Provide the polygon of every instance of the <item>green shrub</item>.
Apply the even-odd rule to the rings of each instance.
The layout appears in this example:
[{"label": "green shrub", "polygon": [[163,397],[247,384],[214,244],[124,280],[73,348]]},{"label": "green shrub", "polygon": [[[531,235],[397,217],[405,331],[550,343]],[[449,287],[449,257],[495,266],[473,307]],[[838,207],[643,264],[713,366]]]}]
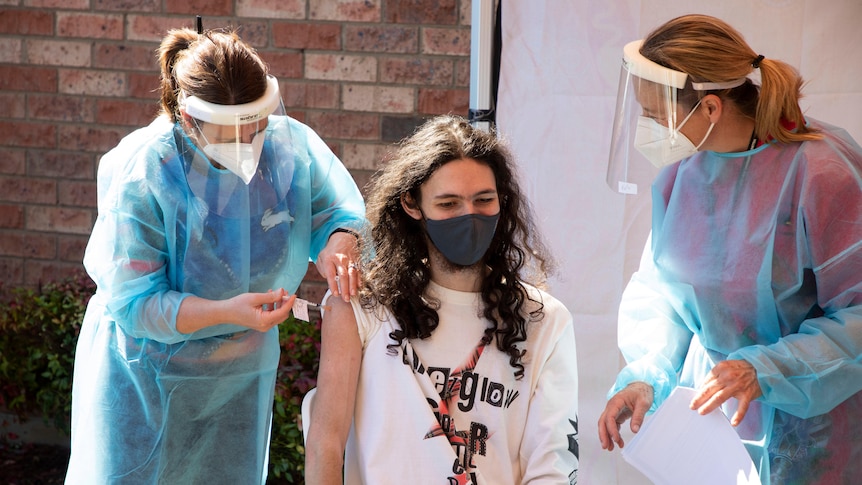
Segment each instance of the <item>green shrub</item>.
[{"label": "green shrub", "polygon": [[[24,288],[0,288],[0,361],[0,404],[23,420],[33,415],[40,415],[59,430],[69,433],[71,410],[71,389],[75,347],[87,303],[95,291],[95,285],[82,271],[79,276],[56,283],[49,283],[36,290]],[[303,483],[304,453],[300,419],[301,403],[304,394],[315,385],[319,359],[320,322],[310,323],[295,320],[291,317],[280,325],[280,339],[282,350],[275,393],[269,471],[269,483]]]},{"label": "green shrub", "polygon": [[280,325],[281,357],[276,384],[269,472],[270,482],[289,483],[303,483],[304,457],[304,450],[300,418],[302,397],[316,384],[320,346],[320,322],[309,323],[291,318]]},{"label": "green shrub", "polygon": [[57,283],[49,283],[36,290],[25,288],[13,288],[7,290],[6,300],[0,309],[0,377],[0,404],[23,419],[32,414],[40,414],[59,430],[69,433],[71,405],[71,388],[75,346],[86,306],[96,288],[91,280],[83,272],[80,276]]}]

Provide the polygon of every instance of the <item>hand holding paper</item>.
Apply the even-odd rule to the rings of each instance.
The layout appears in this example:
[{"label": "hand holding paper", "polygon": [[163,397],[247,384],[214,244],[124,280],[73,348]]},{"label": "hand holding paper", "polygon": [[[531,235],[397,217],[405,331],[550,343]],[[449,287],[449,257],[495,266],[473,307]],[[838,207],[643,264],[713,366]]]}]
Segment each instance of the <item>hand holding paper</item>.
[{"label": "hand holding paper", "polygon": [[647,421],[622,452],[623,458],[637,468],[656,484],[667,485],[685,485],[696,483],[703,485],[720,485],[733,484],[742,485],[761,484],[756,468],[738,435],[722,412],[718,410],[702,416],[689,407],[696,394],[695,389],[678,387]]}]

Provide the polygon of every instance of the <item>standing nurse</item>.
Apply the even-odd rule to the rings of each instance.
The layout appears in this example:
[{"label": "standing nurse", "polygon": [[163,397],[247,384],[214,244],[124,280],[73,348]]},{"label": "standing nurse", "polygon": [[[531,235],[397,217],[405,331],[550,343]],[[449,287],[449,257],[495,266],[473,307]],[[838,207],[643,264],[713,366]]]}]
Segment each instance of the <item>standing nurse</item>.
[{"label": "standing nurse", "polygon": [[[676,386],[692,386],[699,391],[690,406],[704,415],[720,407],[730,418],[758,467],[764,484],[857,483],[862,474],[862,225],[862,149],[844,130],[803,116],[798,103],[802,81],[793,67],[752,50],[737,31],[719,19],[691,14],[669,21],[643,40],[630,43],[624,49],[623,73],[609,175],[622,189],[634,186],[628,177],[650,162],[662,168],[652,186],[652,231],[639,268],[624,292],[619,319],[619,346],[628,364],[619,374],[598,424],[602,448],[624,446],[618,429],[630,417],[632,431],[637,432],[648,410],[654,410]],[[759,73],[760,85],[749,78]]]},{"label": "standing nurse", "polygon": [[98,179],[98,216],[83,262],[98,288],[88,306],[78,342],[73,383],[72,448],[66,484],[134,483],[139,484],[250,484],[265,483],[275,378],[279,357],[278,324],[288,316],[296,290],[312,258],[337,295],[339,278],[346,299],[359,282],[353,263],[359,259],[354,232],[364,224],[364,206],[359,191],[344,166],[310,128],[283,115],[278,85],[259,56],[233,32],[174,30],[165,37],[160,47],[162,114],[148,126],[133,132],[100,160]]}]

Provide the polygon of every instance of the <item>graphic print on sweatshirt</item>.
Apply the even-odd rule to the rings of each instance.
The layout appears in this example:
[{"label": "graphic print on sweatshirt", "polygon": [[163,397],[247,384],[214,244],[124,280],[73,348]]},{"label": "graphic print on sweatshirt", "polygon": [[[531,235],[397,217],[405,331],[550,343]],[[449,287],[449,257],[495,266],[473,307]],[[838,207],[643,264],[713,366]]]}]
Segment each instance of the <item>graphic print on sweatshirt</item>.
[{"label": "graphic print on sweatshirt", "polygon": [[471,421],[469,429],[457,429],[450,413],[451,406],[457,406],[461,412],[468,413],[480,401],[496,407],[508,408],[519,395],[517,390],[506,390],[504,385],[479,375],[474,370],[486,346],[485,341],[480,341],[465,363],[454,369],[435,367],[426,367],[412,348],[406,344],[402,344],[403,363],[410,366],[415,373],[423,380],[430,383],[435,392],[426,392],[426,398],[437,420],[437,424],[425,434],[425,440],[445,435],[455,453],[456,458],[452,467],[453,476],[448,477],[450,484],[467,485],[476,483],[476,465],[473,459],[475,455],[485,456],[487,441],[491,433],[485,424]]}]

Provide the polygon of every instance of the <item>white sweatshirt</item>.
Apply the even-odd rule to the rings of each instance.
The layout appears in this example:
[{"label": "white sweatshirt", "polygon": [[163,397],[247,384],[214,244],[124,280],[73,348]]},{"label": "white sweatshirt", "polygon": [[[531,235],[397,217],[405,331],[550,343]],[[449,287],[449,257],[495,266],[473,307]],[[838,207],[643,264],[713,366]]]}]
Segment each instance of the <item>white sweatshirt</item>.
[{"label": "white sweatshirt", "polygon": [[390,483],[502,485],[509,484],[575,484],[578,466],[577,369],[575,341],[571,315],[559,301],[538,289],[527,287],[533,299],[543,302],[544,319],[527,324],[527,340],[519,347],[528,350],[523,358],[524,376],[517,380],[507,354],[497,349],[495,342],[476,348],[489,322],[481,316],[481,294],[453,291],[432,283],[427,292],[441,300],[440,324],[428,340],[403,342],[395,355],[386,346],[395,342],[388,335],[399,327],[389,311],[365,312],[354,299],[354,309],[363,345],[363,352],[353,425],[348,441],[345,462],[345,484],[386,484]]}]

